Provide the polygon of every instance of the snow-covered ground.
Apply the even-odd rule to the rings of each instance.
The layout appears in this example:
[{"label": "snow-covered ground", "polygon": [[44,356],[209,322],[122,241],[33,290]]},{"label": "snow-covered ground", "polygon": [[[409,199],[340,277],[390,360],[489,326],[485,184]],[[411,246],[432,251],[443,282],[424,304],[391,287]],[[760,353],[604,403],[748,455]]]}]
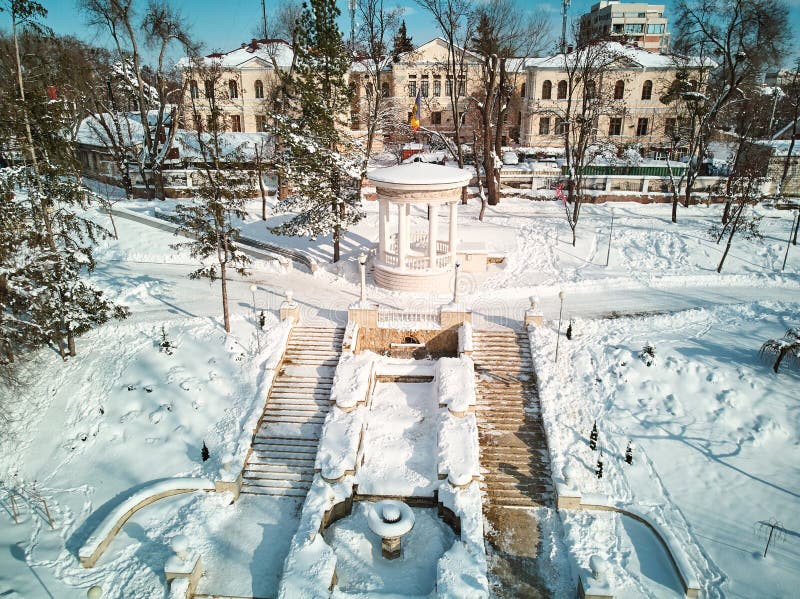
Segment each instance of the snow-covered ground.
[{"label": "snow-covered ground", "polygon": [[402,554],[400,558],[390,561],[381,556],[381,539],[369,529],[366,515],[372,504],[365,502],[355,502],[351,515],[329,526],[324,535],[336,554],[338,580],[334,597],[369,597],[377,594],[407,597],[428,597],[435,587],[437,562],[456,539],[454,533],[438,516],[434,508],[412,508],[415,518],[414,528],[402,539]]},{"label": "snow-covered ground", "polygon": [[[736,241],[721,276],[714,271],[722,251],[705,233],[722,208],[717,206],[680,209],[678,226],[669,223],[669,205],[585,205],[574,249],[560,204],[519,197],[488,208],[484,223],[477,221],[478,203],[458,207],[461,240],[481,243],[507,259],[486,274],[462,276],[462,301],[474,311],[476,326],[518,326],[531,294],[539,295],[546,318],[558,317],[558,291],[565,288],[564,316],[579,318],[621,312],[667,312],[700,306],[701,310],[643,320],[575,321],[576,338],[560,358],[583,355],[578,383],[589,386],[592,369],[605,373],[601,390],[580,387],[563,415],[582,436],[595,416],[605,423],[601,433],[623,445],[636,434],[638,468],[653,467],[641,478],[660,482],[654,486],[627,485],[621,499],[664,502],[683,522],[715,589],[730,596],[776,596],[797,585],[798,454],[798,414],[789,401],[798,389],[796,374],[773,377],[755,356],[763,338],[780,336],[796,314],[800,295],[800,249],[791,247],[785,272],[780,271],[792,217],[788,212],[764,211],[764,242]],[[186,278],[196,266],[187,254],[169,247],[179,239],[166,232],[117,218],[120,239],[103,242],[93,280],[133,312],[129,319],[108,324],[78,339],[78,356],[65,364],[49,351],[40,352],[25,366],[26,387],[0,391],[4,405],[11,404],[12,425],[0,438],[0,478],[6,486],[23,484],[46,497],[57,528],[51,531],[44,517],[23,510],[23,522],[16,526],[6,512],[0,520],[0,596],[85,598],[87,587],[99,583],[114,596],[163,597],[163,569],[172,536],[187,529],[203,553],[207,573],[202,592],[273,595],[298,514],[298,504],[244,503],[228,506],[220,495],[202,494],[165,499],[131,518],[93,570],[79,567],[75,553],[95,521],[137,487],[154,479],[179,476],[216,477],[250,434],[247,424],[261,406],[268,379],[263,369],[280,337],[275,317],[286,289],[294,290],[304,323],[345,323],[347,306],[358,298],[357,255],[377,240],[377,204],[365,201],[366,218],[344,237],[342,262],[311,274],[256,262],[251,278],[233,277],[229,285],[234,332],[227,337],[222,330],[218,286]],[[324,264],[331,258],[330,237],[313,240],[280,238],[270,234],[259,217],[260,202],[253,201],[244,234],[306,251]],[[757,521],[776,517],[789,531],[764,560],[755,557],[762,541],[752,533]],[[447,298],[389,293],[370,287],[369,298],[391,307],[426,307]],[[250,284],[256,283],[255,304],[269,319],[258,354]],[[647,368],[633,356],[649,338],[656,345],[657,365]],[[135,210],[170,209],[171,203],[120,203]],[[162,324],[175,349],[171,356],[158,351]],[[627,525],[609,518],[591,530],[625,530]],[[626,480],[616,476],[615,457],[606,457],[607,481]],[[615,214],[609,266],[605,267],[612,207]],[[633,383],[623,388],[609,386],[616,372]],[[611,539],[604,547],[615,547],[635,565],[629,549]],[[413,228],[426,229],[425,213],[414,211]],[[564,451],[583,447],[579,438],[562,439]],[[275,225],[287,217],[274,213],[272,204],[266,225]],[[539,381],[564,380],[560,373],[543,373]],[[199,455],[204,440],[212,458],[204,464]],[[739,307],[765,298],[781,303]],[[237,583],[217,589],[229,572]],[[693,476],[682,476],[684,463],[694,465]],[[767,580],[756,592],[746,585]]]},{"label": "snow-covered ground", "polygon": [[[133,517],[93,569],[85,570],[77,563],[77,551],[105,515],[140,487],[155,480],[180,476],[204,477],[219,481],[227,469],[238,470],[270,379],[264,368],[282,339],[274,312],[266,312],[267,324],[258,353],[251,299],[235,290],[232,300],[232,334],[227,336],[221,326],[221,303],[217,287],[204,282],[150,276],[137,271],[137,261],[190,265],[189,256],[168,248],[168,234],[125,222],[121,242],[109,241],[97,254],[102,266],[93,277],[96,283],[133,312],[129,319],[108,324],[79,338],[78,355],[65,363],[54,353],[43,349],[22,369],[24,387],[0,391],[3,406],[10,414],[10,427],[0,435],[0,476],[3,487],[41,495],[53,517],[55,529],[51,531],[41,504],[35,498],[22,508],[22,523],[14,525],[9,514],[10,498],[0,494],[4,514],[0,529],[0,545],[20,549],[0,552],[0,593],[14,591],[18,597],[86,597],[86,587],[98,583],[112,596],[161,596],[163,592],[163,565],[169,554],[168,539],[182,530],[185,520],[206,504],[223,513],[219,497],[180,497],[163,500]],[[162,328],[172,348],[170,354],[160,350]],[[204,441],[209,450],[208,462],[200,458]],[[123,262],[102,265],[109,257]]]},{"label": "snow-covered ground", "polygon": [[[788,597],[800,584],[800,470],[800,413],[797,402],[800,374],[785,367],[777,376],[758,354],[764,340],[781,337],[788,327],[797,325],[798,304],[764,302],[734,306],[712,307],[653,317],[574,321],[572,341],[561,340],[558,364],[553,361],[556,334],[548,327],[534,334],[533,345],[555,476],[568,479],[583,494],[604,494],[617,504],[645,508],[680,541],[708,597]],[[602,513],[578,512],[565,515],[568,544],[580,567],[587,568],[590,555],[599,554],[612,561],[612,577],[619,585],[621,597],[672,596],[675,582],[658,564],[665,560],[649,559],[637,539],[648,537],[627,518]],[[766,539],[763,523],[774,519],[782,524],[782,539],[771,545],[766,559],[763,555]],[[599,431],[598,452],[588,448],[589,436],[595,420]],[[601,449],[604,467],[602,480],[593,476]],[[625,463],[624,456],[629,442],[633,443],[633,466]],[[654,359],[641,352],[647,344],[654,348]]]}]

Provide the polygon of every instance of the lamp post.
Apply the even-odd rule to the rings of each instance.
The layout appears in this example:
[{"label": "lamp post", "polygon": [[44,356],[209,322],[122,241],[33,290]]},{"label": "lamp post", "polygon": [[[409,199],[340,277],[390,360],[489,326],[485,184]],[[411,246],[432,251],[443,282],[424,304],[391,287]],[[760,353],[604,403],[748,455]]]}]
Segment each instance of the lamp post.
[{"label": "lamp post", "polygon": [[565,291],[561,290],[558,295],[560,302],[559,320],[558,329],[557,343],[556,348],[555,357],[554,361],[557,361],[558,352],[559,348],[560,337],[560,333],[562,321],[563,307],[563,303],[565,296]]},{"label": "lamp post", "polygon": [[453,298],[452,303],[457,305],[458,301],[458,287],[459,271],[461,264],[460,260],[456,260],[454,266],[455,270],[454,279]]},{"label": "lamp post", "polygon": [[360,274],[360,301],[362,305],[366,303],[366,269],[367,255],[363,252],[358,258]]},{"label": "lamp post", "polygon": [[256,308],[255,293],[258,287],[254,284],[249,287],[252,297],[252,307],[254,320],[254,324],[256,328],[257,338],[257,347],[260,354],[261,349],[260,342],[260,329],[258,320],[256,312]]}]

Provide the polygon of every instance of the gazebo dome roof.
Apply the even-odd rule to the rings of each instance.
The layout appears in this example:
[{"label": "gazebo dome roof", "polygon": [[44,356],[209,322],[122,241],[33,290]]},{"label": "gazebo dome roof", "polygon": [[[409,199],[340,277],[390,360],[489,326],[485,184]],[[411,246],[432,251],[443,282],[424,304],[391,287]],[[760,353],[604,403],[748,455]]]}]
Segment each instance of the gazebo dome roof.
[{"label": "gazebo dome roof", "polygon": [[457,168],[428,163],[416,162],[372,170],[367,175],[369,180],[377,184],[385,183],[394,186],[429,186],[433,187],[444,186],[450,187],[466,185],[473,176],[469,171]]}]

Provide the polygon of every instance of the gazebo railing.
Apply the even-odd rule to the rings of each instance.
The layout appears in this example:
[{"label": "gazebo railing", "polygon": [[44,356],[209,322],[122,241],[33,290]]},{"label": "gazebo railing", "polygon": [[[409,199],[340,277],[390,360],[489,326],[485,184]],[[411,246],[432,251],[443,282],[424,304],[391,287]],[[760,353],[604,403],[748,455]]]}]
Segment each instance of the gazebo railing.
[{"label": "gazebo railing", "polygon": [[[448,254],[438,254],[434,260],[434,265],[431,266],[429,257],[420,255],[406,256],[405,261],[405,267],[409,270],[424,270],[432,268],[439,269],[443,269],[452,266],[452,256]],[[386,265],[397,269],[400,265],[399,256],[395,253],[385,252],[383,258]]]}]

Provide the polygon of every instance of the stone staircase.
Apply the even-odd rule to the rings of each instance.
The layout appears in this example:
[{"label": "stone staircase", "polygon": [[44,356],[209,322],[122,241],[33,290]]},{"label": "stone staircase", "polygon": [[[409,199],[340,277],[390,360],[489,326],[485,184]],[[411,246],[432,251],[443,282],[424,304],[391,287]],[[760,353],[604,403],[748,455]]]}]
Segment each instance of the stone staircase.
[{"label": "stone staircase", "polygon": [[527,335],[525,331],[499,330],[495,331],[475,331],[473,360],[475,364],[477,404],[476,412],[479,434],[483,492],[490,507],[509,507],[528,508],[552,505],[553,493],[548,450],[541,415]]},{"label": "stone staircase", "polygon": [[296,327],[291,333],[280,372],[275,377],[244,468],[242,493],[264,495],[305,497],[313,479],[316,453],[322,427],[330,406],[330,394],[335,369],[339,359],[344,332],[343,328]]}]

